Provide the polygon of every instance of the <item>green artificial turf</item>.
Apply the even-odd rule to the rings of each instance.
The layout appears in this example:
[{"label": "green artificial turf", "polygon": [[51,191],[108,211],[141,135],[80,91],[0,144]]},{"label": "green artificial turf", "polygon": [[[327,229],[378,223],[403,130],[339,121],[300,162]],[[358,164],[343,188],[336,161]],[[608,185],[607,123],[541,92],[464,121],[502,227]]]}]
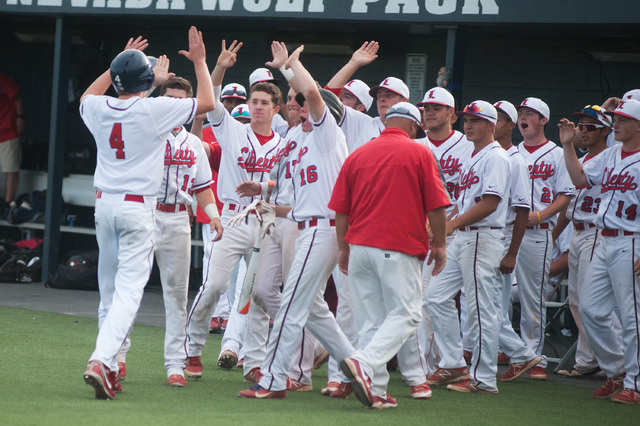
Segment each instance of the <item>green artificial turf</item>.
[{"label": "green artificial turf", "polygon": [[168,388],[163,363],[163,328],[135,325],[132,334],[132,346],[127,359],[127,376],[123,392],[113,401],[95,400],[93,389],[84,383],[82,376],[97,337],[97,319],[87,318],[0,306],[0,423],[8,425],[208,425],[324,425],[524,425],[529,424],[552,425],[623,425],[637,424],[640,408],[592,399],[591,389],[522,378],[510,383],[499,383],[499,395],[463,394],[435,388],[431,400],[414,401],[399,372],[392,372],[388,392],[398,399],[398,409],[368,410],[354,399],[337,400],[319,395],[326,382],[327,366],[317,369],[313,375],[314,391],[288,394],[286,400],[248,400],[237,397],[237,392],[248,387],[243,381],[242,369],[224,371],[216,366],[221,336],[212,334],[203,353],[204,377],[198,381],[189,379],[187,388]]}]

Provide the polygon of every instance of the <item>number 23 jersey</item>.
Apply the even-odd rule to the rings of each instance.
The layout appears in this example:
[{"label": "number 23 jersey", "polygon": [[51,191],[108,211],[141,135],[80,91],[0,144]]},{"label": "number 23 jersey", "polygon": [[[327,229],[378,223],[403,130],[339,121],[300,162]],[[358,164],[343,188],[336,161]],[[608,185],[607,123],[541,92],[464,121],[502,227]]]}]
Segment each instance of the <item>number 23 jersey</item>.
[{"label": "number 23 jersey", "polygon": [[163,161],[166,140],[171,130],[191,121],[196,113],[197,102],[194,98],[180,99],[166,97],[150,98],[133,97],[123,100],[108,96],[86,95],[80,106],[80,115],[95,139],[98,152],[96,170],[94,176],[94,187],[107,193],[122,193],[155,196],[158,192],[162,183]]}]

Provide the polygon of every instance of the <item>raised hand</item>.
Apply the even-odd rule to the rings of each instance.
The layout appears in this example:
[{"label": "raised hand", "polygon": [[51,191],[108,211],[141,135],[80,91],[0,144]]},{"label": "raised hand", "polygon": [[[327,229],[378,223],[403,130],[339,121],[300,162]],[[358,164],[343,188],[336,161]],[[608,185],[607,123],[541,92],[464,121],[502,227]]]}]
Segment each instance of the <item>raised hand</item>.
[{"label": "raised hand", "polygon": [[222,47],[221,52],[216,63],[216,66],[225,69],[231,68],[235,63],[237,59],[237,54],[238,50],[242,47],[243,43],[236,40],[232,42],[228,49],[226,47],[226,41],[222,39]]},{"label": "raised hand", "polygon": [[370,64],[372,62],[378,57],[377,52],[379,48],[378,42],[374,41],[369,41],[371,42],[366,42],[357,50],[352,54],[351,60],[352,62],[359,67]]},{"label": "raised hand", "polygon": [[124,50],[134,49],[142,51],[146,49],[148,47],[148,43],[147,39],[143,39],[142,36],[138,36],[136,39],[130,38],[126,45]]},{"label": "raised hand", "polygon": [[189,30],[188,36],[189,42],[189,51],[181,50],[178,53],[184,56],[188,59],[193,62],[206,61],[206,51],[204,43],[202,33],[193,25]]},{"label": "raised hand", "polygon": [[276,69],[280,69],[284,65],[288,58],[288,51],[284,42],[273,41],[271,45],[271,49],[273,57],[273,60],[265,63],[265,65]]},{"label": "raised hand", "polygon": [[559,129],[560,142],[564,145],[570,144],[576,136],[577,131],[575,127],[574,123],[563,117],[558,125]]},{"label": "raised hand", "polygon": [[159,86],[165,83],[171,77],[175,76],[175,74],[168,71],[170,62],[166,55],[162,55],[156,59],[157,61],[156,65],[153,69],[155,77],[154,84],[155,86]]},{"label": "raised hand", "polygon": [[291,63],[295,62],[299,62],[299,57],[302,52],[304,49],[304,45],[301,45],[291,54],[285,63],[285,67],[286,69],[290,69],[291,65]]}]

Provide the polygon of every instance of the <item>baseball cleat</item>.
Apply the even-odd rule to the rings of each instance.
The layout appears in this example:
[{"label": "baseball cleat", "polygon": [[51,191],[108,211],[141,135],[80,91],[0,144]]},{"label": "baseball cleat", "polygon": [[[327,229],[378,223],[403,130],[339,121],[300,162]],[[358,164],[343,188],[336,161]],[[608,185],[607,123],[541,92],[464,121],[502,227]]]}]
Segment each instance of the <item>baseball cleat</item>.
[{"label": "baseball cleat", "polygon": [[426,383],[430,385],[442,385],[456,383],[461,382],[469,378],[469,375],[467,367],[463,367],[459,368],[449,369],[444,369],[440,368],[431,376],[427,378]]},{"label": "baseball cleat", "polygon": [[510,365],[510,359],[505,353],[501,352],[498,353],[497,361],[498,365]]},{"label": "baseball cleat", "polygon": [[460,383],[452,384],[447,385],[447,389],[459,392],[466,393],[476,393],[497,394],[498,390],[491,391],[480,388],[474,381],[468,378]]},{"label": "baseball cleat", "polygon": [[212,334],[218,334],[222,332],[220,324],[220,319],[217,317],[215,317],[211,320],[209,333]]},{"label": "baseball cleat", "polygon": [[217,364],[221,368],[228,370],[232,369],[236,365],[238,361],[237,356],[233,351],[229,350],[225,350],[221,354]]},{"label": "baseball cleat", "polygon": [[359,362],[353,358],[345,358],[340,362],[340,366],[345,375],[351,380],[351,386],[354,393],[359,402],[368,407],[372,407],[371,380],[367,374],[363,371]]},{"label": "baseball cleat", "polygon": [[247,383],[255,383],[257,384],[263,376],[260,370],[260,367],[256,367],[252,369],[244,376],[244,382]]},{"label": "baseball cleat", "polygon": [[635,405],[640,404],[640,393],[628,388],[625,388],[619,393],[611,397],[611,401],[613,402],[627,404],[633,404]]},{"label": "baseball cleat", "polygon": [[186,361],[186,367],[184,371],[187,377],[198,379],[202,377],[203,371],[203,367],[201,363],[201,356],[195,356],[193,357],[188,357]]},{"label": "baseball cleat", "polygon": [[111,371],[102,362],[95,360],[90,361],[84,374],[84,382],[93,387],[95,391],[95,398],[100,399],[113,400],[116,396],[111,377],[110,376]]},{"label": "baseball cleat", "polygon": [[333,398],[344,399],[348,398],[351,394],[353,392],[351,383],[347,382],[341,382],[338,386],[336,390],[333,391],[328,395]]},{"label": "baseball cleat", "polygon": [[411,386],[411,397],[414,399],[429,399],[432,395],[432,391],[428,384],[426,382],[424,383],[419,385],[413,386]]},{"label": "baseball cleat", "polygon": [[328,396],[339,388],[340,384],[341,383],[335,382],[328,382],[325,386],[321,391],[321,395]]},{"label": "baseball cleat", "polygon": [[187,386],[187,382],[184,376],[183,376],[179,374],[173,374],[169,376],[168,381],[168,386],[173,387],[185,387]]},{"label": "baseball cleat", "polygon": [[298,392],[302,392],[311,391],[313,388],[311,384],[304,384],[296,380],[289,377],[287,377],[286,382],[286,389],[287,391]]},{"label": "baseball cleat", "polygon": [[125,381],[126,375],[126,366],[125,362],[117,362],[117,363],[119,370],[117,376],[117,380],[122,382]]},{"label": "baseball cleat", "polygon": [[559,370],[556,374],[566,377],[572,378],[591,379],[599,379],[606,378],[606,373],[598,367],[584,372],[574,369],[570,371],[566,370]]},{"label": "baseball cleat", "polygon": [[625,374],[612,378],[607,378],[604,385],[600,388],[593,392],[593,398],[604,399],[609,398],[615,395],[623,389],[623,385]]},{"label": "baseball cleat", "polygon": [[378,409],[397,408],[397,400],[390,396],[388,393],[381,397],[374,396],[372,404],[369,408],[374,409]]},{"label": "baseball cleat", "polygon": [[239,397],[256,399],[286,399],[286,390],[276,391],[270,391],[263,388],[259,385],[255,385],[247,389],[239,392],[238,395]]},{"label": "baseball cleat", "polygon": [[529,377],[530,379],[537,380],[546,380],[547,378],[547,373],[545,369],[543,367],[535,366],[535,367],[531,369],[528,371]]},{"label": "baseball cleat", "polygon": [[329,354],[326,350],[321,354],[314,358],[314,364],[312,368],[312,371],[319,368],[327,362],[329,358]]},{"label": "baseball cleat", "polygon": [[498,377],[498,381],[509,381],[514,380],[532,369],[540,362],[540,358],[536,356],[532,360],[519,363],[511,363],[507,372],[504,374]]},{"label": "baseball cleat", "polygon": [[121,393],[123,389],[123,387],[122,382],[118,380],[118,377],[117,373],[113,371],[109,371],[109,377],[110,379],[115,393]]}]

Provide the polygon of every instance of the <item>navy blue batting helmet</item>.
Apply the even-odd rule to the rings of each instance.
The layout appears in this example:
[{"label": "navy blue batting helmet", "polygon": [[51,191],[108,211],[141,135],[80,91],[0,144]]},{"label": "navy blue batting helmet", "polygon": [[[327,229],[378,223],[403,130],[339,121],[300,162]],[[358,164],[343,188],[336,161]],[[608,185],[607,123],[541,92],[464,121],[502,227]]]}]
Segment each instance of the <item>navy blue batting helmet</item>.
[{"label": "navy blue batting helmet", "polygon": [[110,74],[113,86],[118,93],[122,91],[132,93],[143,92],[149,90],[152,86],[155,78],[152,65],[146,55],[141,51],[134,49],[128,49],[117,55],[112,62],[110,68]]},{"label": "navy blue batting helmet", "polygon": [[[326,89],[319,89],[320,94],[322,98],[330,112],[333,116],[337,123],[341,122],[343,115],[343,105],[339,98],[332,92]],[[303,107],[306,100],[304,96],[301,92],[296,95],[295,99],[299,106]]]}]

